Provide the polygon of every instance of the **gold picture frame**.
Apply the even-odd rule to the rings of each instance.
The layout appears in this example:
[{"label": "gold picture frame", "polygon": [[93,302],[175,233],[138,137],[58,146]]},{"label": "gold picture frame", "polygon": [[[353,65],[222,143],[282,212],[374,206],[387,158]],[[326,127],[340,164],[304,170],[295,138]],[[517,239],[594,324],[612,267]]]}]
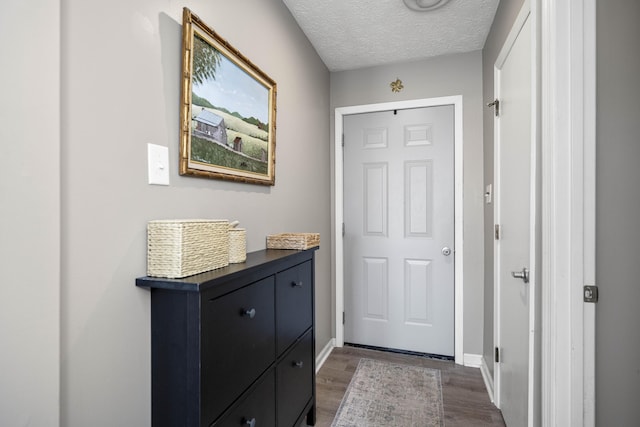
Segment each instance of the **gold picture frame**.
[{"label": "gold picture frame", "polygon": [[196,15],[184,7],[183,21],[182,75],[180,109],[180,175],[187,175],[265,185],[275,185],[276,94],[277,88],[276,82],[210,28]]}]

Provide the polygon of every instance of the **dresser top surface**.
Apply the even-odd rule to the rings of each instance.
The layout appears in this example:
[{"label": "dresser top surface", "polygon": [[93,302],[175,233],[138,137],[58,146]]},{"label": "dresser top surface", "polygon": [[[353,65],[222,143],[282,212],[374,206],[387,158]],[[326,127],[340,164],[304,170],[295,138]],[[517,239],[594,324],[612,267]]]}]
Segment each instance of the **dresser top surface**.
[{"label": "dresser top surface", "polygon": [[267,268],[277,269],[281,264],[285,269],[288,264],[293,265],[313,258],[313,254],[317,247],[305,250],[266,249],[248,253],[246,261],[242,263],[230,264],[225,267],[178,279],[161,278],[145,276],[136,279],[136,286],[151,289],[166,289],[199,292],[214,286],[217,284],[252,274]]}]

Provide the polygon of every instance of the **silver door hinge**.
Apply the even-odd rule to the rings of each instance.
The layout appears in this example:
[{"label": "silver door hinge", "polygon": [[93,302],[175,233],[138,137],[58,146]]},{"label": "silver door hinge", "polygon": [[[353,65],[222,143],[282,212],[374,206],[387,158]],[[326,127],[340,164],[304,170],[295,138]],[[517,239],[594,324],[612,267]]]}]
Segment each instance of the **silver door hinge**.
[{"label": "silver door hinge", "polygon": [[343,310],[342,322],[343,326],[345,323],[345,313]]},{"label": "silver door hinge", "polygon": [[345,223],[342,223],[342,236],[344,237],[346,232]]},{"label": "silver door hinge", "polygon": [[500,240],[500,226],[499,224],[495,224],[494,227],[494,239],[496,240]]},{"label": "silver door hinge", "polygon": [[342,134],[342,147],[346,146],[345,145],[345,141],[344,134]]},{"label": "silver door hinge", "polygon": [[493,102],[487,103],[487,107],[494,107],[494,113],[496,117],[499,116],[499,111],[500,101],[497,99],[496,98]]},{"label": "silver door hinge", "polygon": [[595,303],[597,303],[599,298],[598,287],[594,285],[586,285],[583,290],[584,302]]},{"label": "silver door hinge", "polygon": [[501,362],[500,361],[500,352],[498,347],[495,347],[494,356],[494,361],[497,363]]}]

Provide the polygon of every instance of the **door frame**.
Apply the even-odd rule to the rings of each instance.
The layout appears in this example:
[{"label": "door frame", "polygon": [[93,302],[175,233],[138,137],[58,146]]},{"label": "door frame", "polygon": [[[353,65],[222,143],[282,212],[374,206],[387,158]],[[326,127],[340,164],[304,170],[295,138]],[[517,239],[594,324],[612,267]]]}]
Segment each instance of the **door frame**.
[{"label": "door frame", "polygon": [[541,276],[542,308],[541,389],[542,425],[584,426],[595,426],[595,304],[583,302],[583,285],[595,285],[595,267],[596,83],[596,0],[570,0],[562,3],[552,0],[534,0],[540,16],[541,109],[542,175],[542,262],[545,267]]},{"label": "door frame", "polygon": [[335,282],[334,290],[335,300],[335,345],[341,348],[344,344],[344,329],[343,322],[344,300],[344,254],[342,228],[344,220],[343,212],[344,182],[343,141],[343,119],[345,115],[405,109],[450,105],[454,105],[454,232],[455,236],[454,269],[454,353],[455,364],[464,364],[463,341],[463,227],[464,222],[463,208],[463,95],[452,96],[342,107],[335,108],[334,170],[334,209],[333,216],[335,249],[334,250]]},{"label": "door frame", "polygon": [[[540,220],[538,216],[540,200],[538,198],[539,184],[539,135],[537,123],[539,122],[538,72],[537,61],[536,15],[532,11],[530,1],[525,0],[500,51],[494,65],[494,99],[501,100],[501,70],[526,20],[530,19],[531,37],[531,113],[530,156],[530,197],[529,262],[530,278],[528,286],[529,309],[528,340],[528,390],[527,417],[529,426],[534,425],[536,403],[535,396],[535,377],[540,374],[537,369],[537,347],[536,337],[539,333],[537,314],[539,301],[538,285],[539,281],[538,251],[540,227]],[[501,138],[500,131],[500,116],[494,116],[494,224],[501,224],[500,211],[501,204],[500,169]],[[500,257],[499,246],[494,239],[494,346],[502,348],[500,328],[501,318],[501,304]],[[501,391],[501,364],[494,361],[494,403],[500,409],[502,404]]]}]

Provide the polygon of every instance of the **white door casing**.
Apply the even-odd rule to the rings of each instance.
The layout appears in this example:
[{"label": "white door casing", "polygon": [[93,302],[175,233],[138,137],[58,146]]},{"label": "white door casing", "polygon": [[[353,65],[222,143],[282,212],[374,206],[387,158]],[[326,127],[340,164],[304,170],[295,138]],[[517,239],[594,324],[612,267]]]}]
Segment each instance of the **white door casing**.
[{"label": "white door casing", "polygon": [[596,131],[596,0],[535,0],[536,8],[540,14],[541,115],[542,169],[542,263],[545,267],[541,278],[542,296],[541,401],[541,424],[552,426],[595,426],[595,304],[582,302],[583,286],[595,284],[595,187],[596,161],[595,157]]},{"label": "white door casing", "polygon": [[449,356],[454,356],[454,191],[453,171],[454,149],[454,105],[448,105],[348,115],[344,117],[345,229],[345,340],[351,343]]},{"label": "white door casing", "polygon": [[454,179],[455,203],[455,246],[456,250],[454,254],[455,272],[454,298],[455,312],[454,322],[455,328],[454,360],[459,364],[463,364],[463,242],[462,235],[463,225],[462,172],[463,168],[462,95],[445,97],[404,101],[335,108],[334,184],[334,240],[335,244],[333,256],[335,276],[335,323],[336,331],[335,344],[340,347],[344,344],[344,331],[342,320],[344,305],[344,268],[343,259],[344,255],[342,235],[343,211],[343,194],[344,174],[342,145],[343,125],[343,119],[345,115],[388,110],[426,107],[441,105],[454,105],[455,122],[454,127],[454,161],[455,175]]},{"label": "white door casing", "polygon": [[[494,82],[498,113],[495,119],[495,192],[494,219],[499,228],[499,237],[494,241],[495,283],[495,312],[494,322],[495,344],[500,350],[500,361],[494,364],[495,380],[495,403],[502,411],[507,425],[533,425],[533,375],[535,348],[535,321],[537,270],[536,262],[537,222],[537,191],[535,122],[536,118],[534,83],[535,69],[531,18],[529,4],[525,3],[496,61]],[[516,271],[525,276],[525,271],[528,276],[526,281],[512,276]]]}]

